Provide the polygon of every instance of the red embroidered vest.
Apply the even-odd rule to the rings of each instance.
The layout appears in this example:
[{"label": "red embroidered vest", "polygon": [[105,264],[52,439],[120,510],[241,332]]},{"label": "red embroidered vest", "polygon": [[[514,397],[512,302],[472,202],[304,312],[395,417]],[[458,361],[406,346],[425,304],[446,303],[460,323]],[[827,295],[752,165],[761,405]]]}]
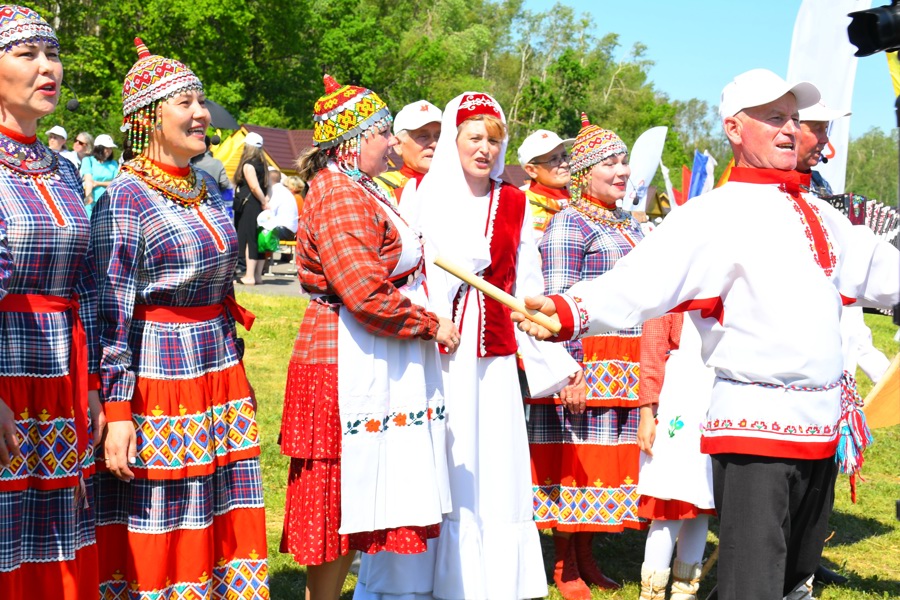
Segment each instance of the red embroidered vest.
[{"label": "red embroidered vest", "polygon": [[[512,295],[516,277],[518,250],[527,202],[524,192],[510,185],[503,183],[497,196],[497,205],[489,207],[486,230],[491,256],[491,264],[480,274],[489,282]],[[516,353],[517,349],[514,326],[510,318],[511,310],[498,302],[476,292],[469,300],[477,300],[479,304],[479,342],[478,357],[508,356]],[[466,294],[460,293],[454,303],[454,315],[457,311],[459,300]],[[494,202],[493,193],[489,201]],[[468,288],[464,286],[460,292]]]}]

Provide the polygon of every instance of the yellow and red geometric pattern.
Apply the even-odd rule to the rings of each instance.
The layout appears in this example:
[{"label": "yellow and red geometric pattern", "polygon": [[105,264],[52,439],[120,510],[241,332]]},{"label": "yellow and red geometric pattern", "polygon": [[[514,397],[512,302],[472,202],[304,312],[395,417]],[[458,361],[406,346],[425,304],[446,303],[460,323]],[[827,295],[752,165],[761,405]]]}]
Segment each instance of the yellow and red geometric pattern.
[{"label": "yellow and red geometric pattern", "polygon": [[139,58],[126,75],[123,86],[123,113],[126,117],[141,108],[180,92],[190,90],[202,90],[202,84],[197,76],[185,65],[179,61],[151,54],[139,37],[134,39]]},{"label": "yellow and red geometric pattern", "polygon": [[356,136],[386,117],[390,117],[390,112],[385,102],[374,92],[362,87],[346,85],[340,86],[329,74],[324,77],[326,92],[314,105],[314,144],[322,149],[326,149],[336,145],[343,141]]}]

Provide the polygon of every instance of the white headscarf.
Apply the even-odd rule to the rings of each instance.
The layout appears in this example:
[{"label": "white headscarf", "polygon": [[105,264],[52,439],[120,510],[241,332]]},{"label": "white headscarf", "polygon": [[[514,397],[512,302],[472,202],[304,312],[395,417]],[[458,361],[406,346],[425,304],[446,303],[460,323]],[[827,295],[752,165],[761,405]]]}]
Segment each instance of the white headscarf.
[{"label": "white headscarf", "polygon": [[[489,241],[485,237],[485,223],[472,218],[471,207],[485,199],[473,197],[465,178],[456,143],[458,130],[457,119],[459,111],[491,103],[505,125],[505,115],[499,104],[490,95],[474,92],[465,92],[449,102],[443,113],[440,139],[436,147],[429,170],[411,198],[404,193],[401,212],[409,221],[420,229],[427,239],[426,258],[429,262],[440,254],[476,274],[490,265]],[[451,303],[462,282],[430,263],[427,267],[430,298],[438,315],[449,317]],[[490,175],[498,188],[505,166],[505,156],[508,144],[508,135],[503,139]]]}]

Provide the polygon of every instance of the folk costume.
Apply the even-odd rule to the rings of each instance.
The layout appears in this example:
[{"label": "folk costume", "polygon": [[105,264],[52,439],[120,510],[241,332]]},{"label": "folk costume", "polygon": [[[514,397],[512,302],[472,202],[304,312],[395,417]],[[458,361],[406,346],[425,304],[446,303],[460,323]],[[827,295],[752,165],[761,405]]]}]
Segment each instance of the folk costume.
[{"label": "folk costume", "polygon": [[[420,100],[402,107],[394,117],[393,130],[394,135],[409,134],[431,123],[440,123],[442,114],[438,108],[426,100]],[[398,205],[407,186],[417,187],[426,174],[415,170],[404,163],[399,170],[388,171],[376,177],[375,181],[394,201]]]},{"label": "folk costume", "polygon": [[237,255],[236,234],[213,179],[192,167],[181,169],[153,162],[145,154],[149,130],[157,125],[159,102],[181,92],[203,89],[199,79],[183,63],[152,54],[136,39],[139,58],[126,77],[123,94],[126,141],[138,154],[126,163],[95,208],[92,236],[99,276],[102,397],[109,421],[131,420],[135,425],[137,454],[133,481],[124,483],[106,471],[98,475],[98,545],[100,549],[101,595],[105,598],[155,599],[159,597],[234,598],[268,598],[265,522],[259,462],[259,436],[253,400],[242,362],[243,348],[234,323],[250,328],[253,317],[235,303],[231,279]]},{"label": "folk costume", "polygon": [[651,455],[641,452],[638,516],[651,521],[642,566],[642,598],[664,598],[674,551],[678,549],[671,572],[673,579],[672,590],[681,600],[696,599],[708,527],[708,515],[715,514],[710,457],[700,452],[700,429],[705,420],[715,372],[702,363],[700,337],[691,319],[685,320],[682,313],[672,313],[643,323],[641,343],[641,406],[655,405],[658,425]]},{"label": "folk costume", "polygon": [[442,514],[449,509],[444,433],[446,418],[435,338],[439,327],[438,317],[427,310],[420,236],[406,224],[370,177],[358,170],[358,155],[363,136],[380,135],[390,124],[390,113],[385,103],[369,89],[338,84],[326,75],[324,96],[315,104],[314,143],[329,161],[313,178],[298,228],[297,261],[301,286],[311,297],[298,333],[288,371],[281,435],[281,452],[291,457],[281,552],[290,552],[299,564],[318,565],[332,561],[354,549],[373,554],[383,550],[404,554],[424,553],[428,540],[438,536]]},{"label": "folk costume", "polygon": [[[701,440],[701,451],[712,455],[715,505],[720,518],[720,537],[736,543],[720,546],[719,597],[780,597],[806,581],[819,562],[833,489],[830,485],[841,417],[852,418],[852,406],[842,393],[842,358],[839,322],[842,306],[863,303],[889,307],[900,299],[898,251],[863,227],[855,227],[826,203],[800,192],[808,179],[799,173],[771,169],[733,168],[728,184],[697,198],[667,217],[666,222],[605,276],[575,285],[564,294],[552,296],[564,326],[559,339],[568,340],[631,326],[669,311],[689,311],[702,339],[702,357],[717,373]],[[781,497],[777,481],[797,480],[790,506],[772,505]],[[748,571],[743,565],[758,564],[759,555],[779,555],[782,562]],[[803,523],[786,536],[781,526],[788,510],[792,522]],[[768,542],[785,536],[785,545],[778,549]],[[741,222],[740,228],[720,228],[722,222]],[[758,231],[767,230],[767,244],[759,244]],[[803,310],[784,311],[785,299]],[[803,493],[821,487],[822,493]]]},{"label": "folk costume", "polygon": [[[0,598],[59,598],[65,600],[98,598],[94,511],[96,500],[93,481],[94,461],[88,409],[88,388],[97,390],[96,281],[88,258],[89,224],[82,204],[83,190],[75,167],[32,137],[0,128],[0,359],[0,396],[12,412],[24,459],[13,457],[9,466],[0,469]],[[37,13],[25,7],[5,5],[0,6],[0,45],[5,53],[17,44],[40,41],[58,47],[57,35]]]},{"label": "folk costume", "polygon": [[[530,388],[552,392],[564,386],[579,367],[563,350],[550,344],[534,342],[511,325],[509,310],[429,263],[429,293],[437,313],[454,319],[462,336],[457,352],[442,357],[448,417],[448,449],[453,510],[444,520],[436,550],[433,596],[448,599],[516,599],[541,597],[547,594],[538,532],[533,521],[524,415],[517,376],[516,351],[522,352]],[[450,101],[443,114],[441,136],[428,175],[412,198],[405,198],[402,207],[416,210],[428,242],[426,253],[431,261],[436,254],[445,256],[510,293],[522,296],[541,292],[540,258],[534,243],[531,219],[523,192],[499,181],[507,142],[504,138],[491,174],[492,188],[486,196],[474,198],[466,182],[456,143],[458,128],[468,117],[486,113],[504,119],[497,101],[485,94],[467,92]]]},{"label": "folk costume", "polygon": [[[571,567],[576,565],[583,581],[604,587],[616,586],[596,568],[591,551],[592,532],[613,532],[644,527],[637,514],[639,467],[637,428],[639,424],[640,324],[620,331],[567,343],[565,348],[584,368],[587,389],[586,410],[581,414],[573,414],[553,398],[544,398],[532,393],[528,427],[531,456],[535,517],[539,527],[574,533],[569,549],[564,538],[557,539],[556,567],[566,569],[567,551],[578,555],[566,572],[554,575],[561,581],[569,581],[576,574]],[[562,292],[581,280],[591,279],[608,271],[643,238],[642,231],[630,213],[589,196],[586,190],[593,166],[608,158],[628,152],[626,146],[615,133],[590,124],[583,115],[583,126],[572,149],[572,199],[568,207],[553,218],[540,244],[546,294]]]},{"label": "folk costume", "polygon": [[532,180],[529,186],[525,191],[532,217],[534,232],[538,244],[543,236],[552,218],[568,205],[569,197],[569,192],[567,188],[552,188]]}]

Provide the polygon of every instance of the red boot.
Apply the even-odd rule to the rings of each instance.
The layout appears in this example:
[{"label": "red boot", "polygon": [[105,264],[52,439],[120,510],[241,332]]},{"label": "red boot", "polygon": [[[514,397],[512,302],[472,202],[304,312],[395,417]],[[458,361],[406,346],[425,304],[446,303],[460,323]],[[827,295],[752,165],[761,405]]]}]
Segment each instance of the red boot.
[{"label": "red boot", "polygon": [[589,584],[594,585],[602,589],[609,590],[613,590],[620,589],[621,585],[616,582],[605,575],[595,561],[593,556],[592,545],[593,533],[573,533],[571,539],[578,570],[583,580]]},{"label": "red boot", "polygon": [[555,557],[554,563],[553,580],[564,600],[591,600],[591,590],[580,577],[570,542],[572,538],[554,535]]}]

